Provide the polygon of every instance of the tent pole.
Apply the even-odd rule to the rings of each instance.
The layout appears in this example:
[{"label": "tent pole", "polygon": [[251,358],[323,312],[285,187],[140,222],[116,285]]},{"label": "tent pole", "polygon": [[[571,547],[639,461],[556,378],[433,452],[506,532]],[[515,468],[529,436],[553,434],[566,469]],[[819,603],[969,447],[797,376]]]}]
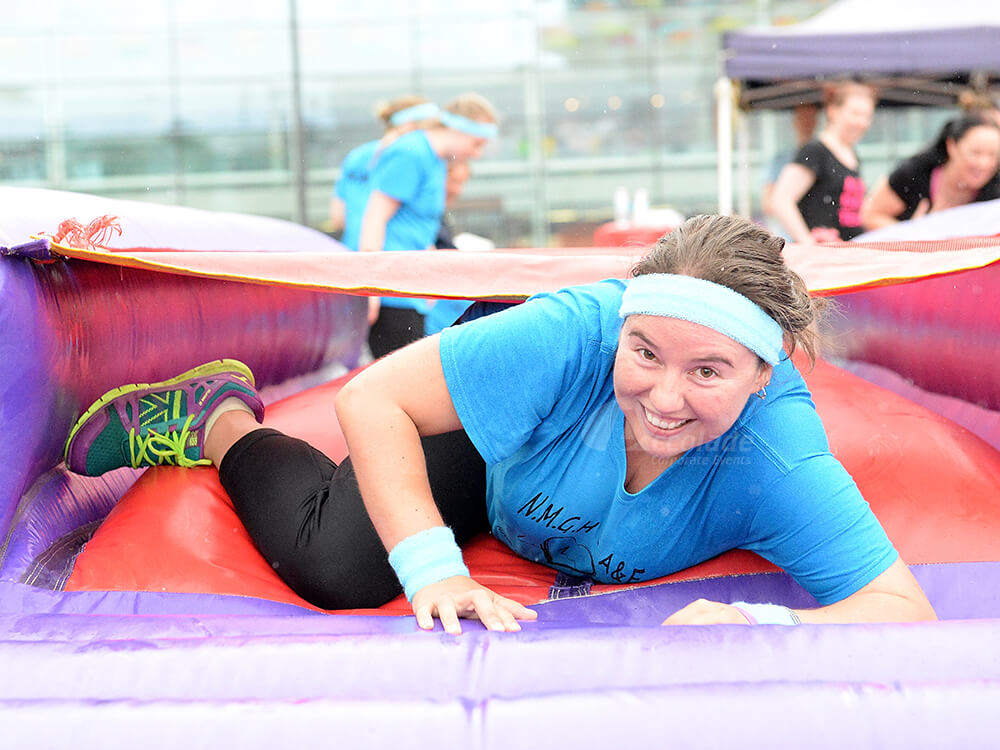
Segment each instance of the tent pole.
[{"label": "tent pole", "polygon": [[750,166],[749,161],[749,119],[746,112],[738,108],[734,114],[736,130],[737,174],[736,190],[737,202],[737,213],[746,218],[752,218]]},{"label": "tent pole", "polygon": [[732,145],[732,98],[733,88],[731,79],[724,76],[718,79],[714,88],[716,104],[718,212],[723,215],[731,215],[733,210]]}]

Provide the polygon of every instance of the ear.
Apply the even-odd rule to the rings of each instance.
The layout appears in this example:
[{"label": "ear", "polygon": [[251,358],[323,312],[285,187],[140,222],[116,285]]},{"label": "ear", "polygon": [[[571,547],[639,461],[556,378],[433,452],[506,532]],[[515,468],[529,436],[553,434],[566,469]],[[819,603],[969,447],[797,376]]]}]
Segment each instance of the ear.
[{"label": "ear", "polygon": [[773,367],[763,361],[758,369],[758,375],[755,381],[756,387],[755,391],[759,391],[763,387],[770,383],[773,372]]},{"label": "ear", "polygon": [[950,162],[955,156],[956,142],[953,138],[946,138],[945,144],[947,156]]}]

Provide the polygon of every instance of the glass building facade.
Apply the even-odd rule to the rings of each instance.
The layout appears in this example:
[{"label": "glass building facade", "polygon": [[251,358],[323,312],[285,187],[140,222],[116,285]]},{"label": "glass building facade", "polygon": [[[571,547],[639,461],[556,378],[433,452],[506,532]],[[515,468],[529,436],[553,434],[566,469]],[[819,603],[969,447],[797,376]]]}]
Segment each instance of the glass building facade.
[{"label": "glass building facade", "polygon": [[[442,103],[462,92],[475,91],[488,97],[502,114],[501,136],[489,146],[452,215],[456,229],[485,235],[499,246],[587,245],[595,227],[611,218],[614,189],[647,190],[651,204],[690,214],[717,207],[713,85],[720,73],[721,32],[753,24],[797,22],[823,9],[831,0],[505,0],[363,0],[145,0],[141,3],[113,0],[16,2],[5,0],[0,34],[0,182],[280,217],[323,228],[340,160],[350,148],[381,133],[373,114],[377,101],[415,92]],[[901,109],[881,111],[860,149],[868,184],[931,138],[947,111]],[[751,162],[759,173],[775,151],[790,148],[794,138],[786,112],[751,116]]]}]

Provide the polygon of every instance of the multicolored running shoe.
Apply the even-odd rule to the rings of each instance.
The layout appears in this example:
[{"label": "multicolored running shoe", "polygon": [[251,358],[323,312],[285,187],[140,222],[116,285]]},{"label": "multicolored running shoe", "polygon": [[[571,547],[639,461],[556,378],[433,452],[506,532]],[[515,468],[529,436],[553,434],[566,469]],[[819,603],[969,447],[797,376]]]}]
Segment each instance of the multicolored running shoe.
[{"label": "multicolored running shoe", "polygon": [[258,422],[263,421],[264,408],[254,386],[254,378],[248,367],[237,360],[223,359],[204,364],[163,382],[127,385],[111,390],[95,402],[80,418],[69,434],[64,453],[67,466],[72,472],[95,476],[126,465],[135,468],[167,464],[186,467],[211,464],[204,456],[204,426],[215,407],[228,397],[238,398],[250,407]]}]

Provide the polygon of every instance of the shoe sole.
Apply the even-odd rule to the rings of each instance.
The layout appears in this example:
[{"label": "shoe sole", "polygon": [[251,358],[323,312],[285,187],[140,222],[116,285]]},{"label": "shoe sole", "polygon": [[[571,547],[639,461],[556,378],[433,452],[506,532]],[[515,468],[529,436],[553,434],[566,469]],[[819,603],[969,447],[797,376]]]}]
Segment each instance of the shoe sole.
[{"label": "shoe sole", "polygon": [[74,437],[85,422],[115,399],[123,395],[140,390],[168,388],[173,385],[177,385],[188,379],[227,372],[235,372],[246,376],[251,386],[255,387],[254,376],[248,367],[242,362],[232,359],[220,359],[200,365],[177,376],[168,380],[154,383],[138,383],[118,387],[107,392],[91,405],[87,410],[77,421],[71,430],[65,444],[63,456],[64,461],[68,459],[69,447]]}]

